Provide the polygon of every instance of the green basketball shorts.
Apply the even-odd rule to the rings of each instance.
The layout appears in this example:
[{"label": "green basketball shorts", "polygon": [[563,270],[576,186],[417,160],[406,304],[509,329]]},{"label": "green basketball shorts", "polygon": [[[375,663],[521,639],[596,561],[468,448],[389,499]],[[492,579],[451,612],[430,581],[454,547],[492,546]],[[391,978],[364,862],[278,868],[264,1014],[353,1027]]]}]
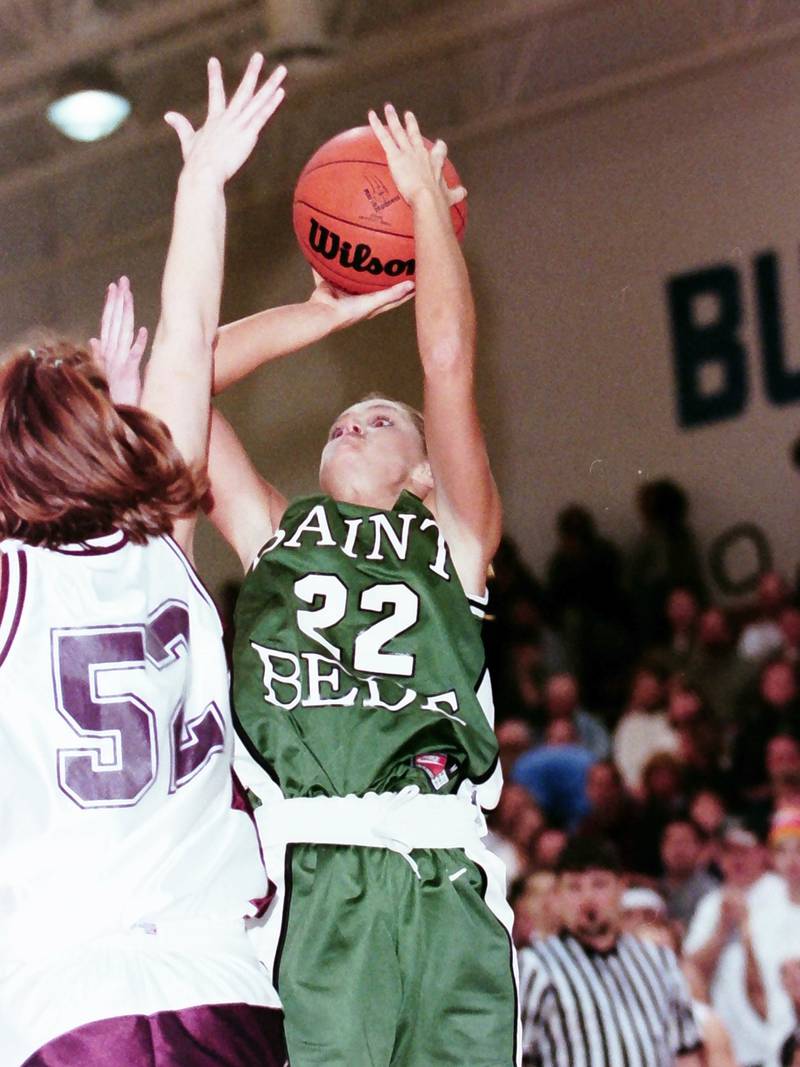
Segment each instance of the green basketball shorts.
[{"label": "green basketball shorts", "polygon": [[420,849],[411,853],[418,873],[402,855],[387,849],[349,846],[295,844],[287,847],[281,928],[274,965],[274,979],[284,1006],[287,1043],[292,1067],[513,1067],[519,1063],[518,1007],[515,959],[510,937],[510,911],[504,899],[502,865],[486,849]]}]

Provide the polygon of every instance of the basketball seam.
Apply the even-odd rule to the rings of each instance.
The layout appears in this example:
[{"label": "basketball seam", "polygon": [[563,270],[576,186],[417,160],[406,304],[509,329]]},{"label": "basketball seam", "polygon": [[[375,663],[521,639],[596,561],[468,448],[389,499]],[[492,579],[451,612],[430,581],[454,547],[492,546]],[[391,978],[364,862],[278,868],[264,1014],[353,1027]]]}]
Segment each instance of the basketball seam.
[{"label": "basketball seam", "polygon": [[[319,264],[319,266],[324,266],[325,270],[346,282],[353,284],[357,281],[360,285],[366,281],[359,272],[355,278],[350,274],[346,274],[330,268],[330,261],[325,261],[325,264]],[[386,284],[382,286],[379,282],[370,287],[369,291],[377,291],[387,288]],[[399,281],[408,279],[397,279]],[[390,284],[396,284],[395,281]],[[344,288],[343,284],[340,288]]]},{"label": "basketball seam", "polygon": [[[326,167],[347,163],[356,163],[380,166],[385,169],[389,170],[387,162],[362,159],[348,159],[336,159],[319,163],[312,167],[306,166],[298,179],[297,185],[299,186],[301,181],[304,177],[309,176],[317,170]],[[452,205],[453,209],[458,213],[463,225],[464,217],[462,213],[459,209],[459,205]]]},{"label": "basketball seam", "polygon": [[388,166],[386,162],[373,160],[352,158],[342,159],[337,158],[332,160],[319,163],[312,167],[308,167],[304,168],[298,180],[298,184],[302,178],[309,175],[315,171],[324,167],[333,166],[346,163],[356,163],[373,165],[382,167],[388,170]]},{"label": "basketball seam", "polygon": [[296,205],[302,205],[313,211],[316,211],[330,219],[340,222],[348,226],[356,226],[369,232],[383,234],[388,236],[401,238],[412,241],[414,240],[413,233],[409,234],[402,233],[390,230],[379,230],[361,223],[335,215],[304,200],[299,199],[294,201]]},{"label": "basketball seam", "polygon": [[[294,204],[304,206],[313,211],[316,211],[330,219],[333,219],[348,226],[358,227],[371,233],[384,234],[382,235],[397,237],[413,241],[414,237],[413,232],[410,234],[400,233],[396,231],[389,230],[377,229],[356,221],[338,216],[326,211],[325,210],[302,199],[295,199]],[[454,206],[461,222],[461,228],[464,229],[464,220],[462,215],[458,210],[458,204]]]}]

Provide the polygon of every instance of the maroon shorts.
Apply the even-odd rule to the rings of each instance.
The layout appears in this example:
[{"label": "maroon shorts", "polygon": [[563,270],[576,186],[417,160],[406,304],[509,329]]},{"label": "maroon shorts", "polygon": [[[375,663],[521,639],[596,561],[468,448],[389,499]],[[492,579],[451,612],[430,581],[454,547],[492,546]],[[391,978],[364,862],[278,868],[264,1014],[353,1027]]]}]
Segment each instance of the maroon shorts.
[{"label": "maroon shorts", "polygon": [[166,1011],[147,1016],[131,1015],[90,1022],[49,1042],[26,1060],[23,1067],[117,1067],[122,1063],[129,1067],[287,1067],[288,1063],[283,1033],[283,1013],[273,1008],[243,1004],[222,1004],[194,1007],[176,1011]]}]

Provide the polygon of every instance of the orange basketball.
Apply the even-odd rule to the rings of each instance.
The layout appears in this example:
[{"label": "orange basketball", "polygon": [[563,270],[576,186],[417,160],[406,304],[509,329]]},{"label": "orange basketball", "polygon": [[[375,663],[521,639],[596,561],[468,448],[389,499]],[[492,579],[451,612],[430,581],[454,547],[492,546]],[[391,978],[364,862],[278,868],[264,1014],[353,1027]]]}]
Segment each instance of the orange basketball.
[{"label": "orange basketball", "polygon": [[[303,255],[321,276],[336,287],[352,293],[363,293],[382,289],[414,275],[415,268],[412,212],[397,190],[388,167],[383,149],[369,126],[347,130],[325,143],[311,158],[302,170],[295,189],[293,203],[293,225]],[[451,215],[456,235],[461,240],[466,221],[466,201],[451,207]],[[454,166],[447,159],[443,175],[450,188],[461,183]]]}]

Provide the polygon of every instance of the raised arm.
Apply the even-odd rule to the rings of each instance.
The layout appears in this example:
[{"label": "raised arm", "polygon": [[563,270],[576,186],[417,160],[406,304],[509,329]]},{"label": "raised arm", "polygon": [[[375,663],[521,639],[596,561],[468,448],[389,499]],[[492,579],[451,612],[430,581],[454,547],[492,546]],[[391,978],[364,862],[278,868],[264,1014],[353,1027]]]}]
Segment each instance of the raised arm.
[{"label": "raised arm", "polygon": [[217,394],[261,365],[303,348],[335,332],[398,306],[413,297],[414,281],[407,280],[384,290],[373,293],[354,295],[337,290],[315,274],[315,287],[309,299],[303,302],[268,309],[219,328],[215,349],[213,393]]},{"label": "raised arm", "polygon": [[[304,347],[334,332],[399,306],[413,296],[414,281],[405,281],[380,292],[353,295],[337,290],[315,274],[315,287],[308,301],[267,310],[221,328],[215,344],[213,389],[215,394],[242,378],[258,366]],[[255,470],[233,430],[218,412],[212,414],[208,469],[211,486],[209,518],[237,553],[245,570],[250,566],[257,552],[273,533],[286,506],[285,498]]]},{"label": "raised arm", "polygon": [[204,465],[207,453],[213,344],[218,324],[224,256],[225,224],[224,186],[249,156],[261,130],[284,96],[280,85],[286,73],[284,67],[278,67],[259,89],[258,85],[264,57],[254,55],[233,97],[227,104],[219,61],[211,59],[208,66],[208,111],[205,123],[196,132],[184,116],[169,112],[165,118],[179,136],[184,162],[178,182],[173,227],[162,286],[162,308],[145,377],[141,404],[166,422],[178,447],[189,465]]},{"label": "raised arm", "polygon": [[245,571],[249,568],[258,552],[277,528],[286,506],[286,499],[256,471],[239,439],[227,421],[218,410],[212,409],[209,451],[209,487],[207,516],[238,555]]},{"label": "raised arm", "polygon": [[478,416],[475,392],[476,323],[472,293],[466,265],[450,218],[450,207],[465,196],[463,188],[449,190],[442,176],[447,147],[439,140],[428,150],[412,112],[406,112],[403,126],[393,106],[385,106],[385,126],[373,111],[369,115],[370,125],[386,151],[387,162],[399,191],[412,209],[415,236],[417,337],[424,378],[424,410],[428,453],[434,480],[433,507],[451,550],[456,568],[468,592],[483,592],[487,567],[501,536],[501,509]]}]

